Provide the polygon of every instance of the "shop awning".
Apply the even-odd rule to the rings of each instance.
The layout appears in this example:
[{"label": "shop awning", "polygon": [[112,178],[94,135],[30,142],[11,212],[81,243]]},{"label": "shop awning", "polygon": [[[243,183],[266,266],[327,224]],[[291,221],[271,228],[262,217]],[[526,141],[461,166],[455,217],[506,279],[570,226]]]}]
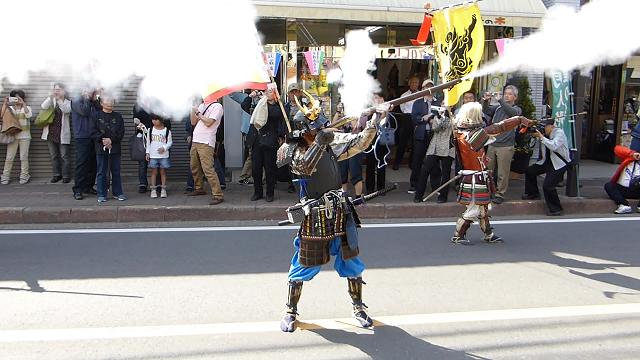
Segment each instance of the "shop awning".
[{"label": "shop awning", "polygon": [[[251,2],[256,6],[258,16],[265,18],[283,18],[301,20],[333,20],[356,23],[385,24],[420,24],[424,13],[424,7],[425,1],[431,3],[433,8],[449,5],[454,2],[447,0],[306,0],[275,0],[265,1],[255,0]],[[547,11],[541,0],[485,0],[478,3],[486,26],[539,27],[542,18]]]}]

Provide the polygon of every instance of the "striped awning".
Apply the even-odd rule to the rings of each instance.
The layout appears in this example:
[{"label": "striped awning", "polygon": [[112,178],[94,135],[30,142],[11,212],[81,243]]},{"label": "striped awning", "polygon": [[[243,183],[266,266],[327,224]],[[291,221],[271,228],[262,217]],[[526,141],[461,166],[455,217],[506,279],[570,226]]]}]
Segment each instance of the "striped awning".
[{"label": "striped awning", "polygon": [[[251,2],[256,6],[258,16],[264,18],[282,18],[300,20],[330,20],[357,23],[382,24],[420,24],[424,13],[424,4],[429,1],[433,8],[449,5],[456,2],[447,0],[304,0],[255,0]],[[546,12],[546,8],[541,0],[486,0],[478,2],[485,25],[492,26],[539,27],[542,18]]]}]

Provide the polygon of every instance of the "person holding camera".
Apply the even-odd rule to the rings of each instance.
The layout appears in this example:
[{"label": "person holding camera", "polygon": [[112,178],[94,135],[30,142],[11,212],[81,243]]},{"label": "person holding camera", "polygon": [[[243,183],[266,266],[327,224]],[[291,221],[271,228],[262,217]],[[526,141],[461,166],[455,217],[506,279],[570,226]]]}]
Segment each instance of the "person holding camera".
[{"label": "person holding camera", "polygon": [[[426,188],[427,178],[431,176],[431,186],[433,191],[450,180],[451,176],[451,167],[455,157],[455,148],[452,143],[451,138],[453,134],[453,129],[449,112],[445,111],[437,111],[431,114],[430,124],[431,124],[433,136],[429,144],[416,188],[414,202],[422,202]],[[444,203],[448,201],[449,186],[447,186],[440,191],[437,200],[438,203]]]},{"label": "person holding camera", "polygon": [[19,123],[21,131],[14,135],[15,140],[11,143],[7,144],[7,149],[3,173],[0,181],[4,185],[9,184],[14,160],[19,148],[20,153],[21,170],[19,180],[19,184],[25,184],[30,181],[29,162],[28,158],[31,139],[30,126],[30,118],[33,116],[31,107],[27,106],[25,102],[26,96],[24,91],[19,89],[10,91],[9,97],[5,98],[1,112],[3,115],[6,111],[10,111],[15,118]]},{"label": "person holding camera", "polygon": [[[489,160],[487,168],[497,178],[497,187],[493,203],[500,204],[504,202],[504,197],[508,188],[511,168],[511,164],[515,150],[515,130],[502,133],[496,137],[496,141],[490,144],[487,149],[487,156]],[[490,124],[496,124],[505,119],[521,115],[522,111],[515,103],[518,97],[518,88],[512,85],[506,85],[501,97],[499,93],[485,93],[483,97],[483,111],[491,120]],[[492,98],[497,100],[499,104],[494,106],[489,103]]]},{"label": "person holding camera", "polygon": [[52,94],[44,100],[40,107],[44,110],[55,107],[53,122],[43,128],[42,139],[47,141],[52,167],[53,176],[50,183],[56,183],[61,180],[65,183],[69,183],[71,179],[71,163],[70,158],[71,128],[70,124],[71,102],[66,96],[65,88],[60,82],[53,85]]},{"label": "person holding camera", "polygon": [[525,175],[525,193],[522,198],[524,200],[532,200],[540,198],[539,189],[537,183],[537,175],[546,174],[543,185],[543,191],[546,205],[548,210],[546,215],[553,216],[559,216],[563,214],[563,210],[557,193],[556,186],[563,180],[564,174],[568,167],[570,160],[570,155],[567,138],[563,130],[555,126],[555,120],[553,118],[543,120],[544,130],[544,135],[537,129],[531,134],[541,142],[540,150],[542,153],[539,161],[527,168]]},{"label": "person holding camera", "polygon": [[252,174],[254,182],[254,193],[250,200],[255,201],[262,199],[264,195],[263,191],[262,176],[264,169],[266,182],[266,195],[265,200],[271,203],[274,199],[274,193],[277,176],[276,157],[279,144],[279,138],[284,138],[286,132],[284,129],[284,117],[277,100],[274,88],[269,87],[265,92],[265,96],[258,103],[253,111],[251,120],[254,136],[250,136],[249,144],[252,148]]},{"label": "person holding camera", "polygon": [[211,188],[212,198],[208,205],[216,205],[221,204],[224,200],[224,196],[219,177],[215,170],[214,164],[215,160],[216,133],[221,123],[224,111],[222,105],[216,100],[203,102],[197,106],[192,107],[190,119],[190,123],[193,127],[193,132],[191,140],[190,163],[192,174],[194,181],[194,191],[188,194],[188,196],[195,196],[206,195],[203,183],[203,173],[207,180]]},{"label": "person holding camera", "polygon": [[[416,188],[421,172],[426,153],[433,135],[432,128],[432,122],[433,116],[431,106],[440,106],[440,102],[435,99],[432,94],[428,94],[421,99],[416,100],[413,104],[411,112],[411,118],[413,123],[414,129],[413,154],[410,179],[410,188],[408,193],[412,194],[416,194]],[[433,80],[427,79],[422,84],[422,88],[425,89],[434,86]],[[439,181],[440,176],[439,168],[432,168],[433,172],[431,176]]]},{"label": "person holding camera", "polygon": [[79,200],[84,200],[84,194],[97,195],[97,191],[93,188],[96,182],[96,160],[95,147],[93,137],[97,128],[91,117],[92,114],[101,110],[101,106],[99,100],[100,89],[93,90],[83,90],[80,96],[73,99],[71,104],[76,157],[75,166],[74,186],[72,188],[74,199]]},{"label": "person holding camera", "polygon": [[[634,211],[626,199],[640,199],[640,143],[632,143],[631,147],[627,148],[619,145],[614,148],[615,155],[622,161],[612,178],[604,187],[610,199],[614,201],[618,207],[614,212],[616,214],[629,214]],[[637,211],[640,212],[640,202]]]}]

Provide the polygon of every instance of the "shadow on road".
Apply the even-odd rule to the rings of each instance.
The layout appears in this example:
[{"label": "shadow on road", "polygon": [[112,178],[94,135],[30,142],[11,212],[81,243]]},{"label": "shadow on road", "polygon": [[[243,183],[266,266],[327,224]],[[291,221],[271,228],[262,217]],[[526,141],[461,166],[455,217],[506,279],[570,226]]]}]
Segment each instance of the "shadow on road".
[{"label": "shadow on road", "polygon": [[398,327],[385,325],[377,327],[369,333],[355,333],[343,330],[325,329],[314,329],[309,331],[314,332],[328,341],[335,344],[345,344],[356,348],[366,354],[372,359],[445,359],[449,360],[464,359],[485,359],[485,358],[436,345],[415,337]]},{"label": "shadow on road", "polygon": [[[279,273],[285,278],[293,251],[292,240],[295,230],[287,229],[270,230],[188,232],[19,235],[0,235],[0,281],[27,281],[33,291],[38,291],[38,280],[211,275]],[[361,257],[369,269],[381,269],[481,264],[533,262],[547,263],[565,268],[572,275],[640,292],[640,280],[618,273],[617,269],[639,266],[637,255],[640,251],[640,243],[637,239],[637,221],[610,222],[524,224],[496,224],[495,231],[507,241],[500,245],[489,245],[481,241],[481,234],[475,224],[468,236],[478,245],[469,247],[455,246],[448,242],[454,226],[390,228],[366,228],[361,231]],[[561,258],[560,253],[569,255]]]}]

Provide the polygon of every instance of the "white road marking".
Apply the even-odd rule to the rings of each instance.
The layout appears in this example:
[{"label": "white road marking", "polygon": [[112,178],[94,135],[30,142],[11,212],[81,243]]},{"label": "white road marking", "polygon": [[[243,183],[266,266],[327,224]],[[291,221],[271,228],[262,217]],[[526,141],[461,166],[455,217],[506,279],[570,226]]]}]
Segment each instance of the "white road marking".
[{"label": "white road marking", "polygon": [[[111,327],[103,328],[38,329],[30,330],[8,330],[0,331],[0,343],[34,342],[45,341],[70,341],[106,339],[141,338],[172,337],[183,336],[238,334],[274,332],[279,332],[279,322],[272,321],[268,322],[252,322],[197,324],[154,326]],[[403,326],[433,324],[472,322],[577,317],[584,316],[634,314],[640,314],[640,303],[628,303],[624,304],[615,304],[516,309],[407,315],[377,317],[375,326]],[[342,319],[302,320],[299,329],[352,329],[357,326],[354,319]]]},{"label": "white road marking", "polygon": [[[274,226],[243,226],[195,227],[189,228],[171,227],[163,228],[159,227],[153,228],[128,228],[84,229],[50,229],[0,230],[0,235],[19,235],[42,234],[81,234],[124,233],[141,233],[164,232],[209,232],[232,231],[267,231],[296,230],[300,227],[296,225],[282,226]],[[602,218],[573,218],[551,219],[538,219],[502,220],[492,221],[492,224],[499,225],[557,223],[579,223],[602,222],[616,222],[639,221],[640,217],[606,217]],[[454,226],[455,222],[450,221],[446,222],[432,222],[369,224],[363,224],[363,228],[394,228]]]}]

